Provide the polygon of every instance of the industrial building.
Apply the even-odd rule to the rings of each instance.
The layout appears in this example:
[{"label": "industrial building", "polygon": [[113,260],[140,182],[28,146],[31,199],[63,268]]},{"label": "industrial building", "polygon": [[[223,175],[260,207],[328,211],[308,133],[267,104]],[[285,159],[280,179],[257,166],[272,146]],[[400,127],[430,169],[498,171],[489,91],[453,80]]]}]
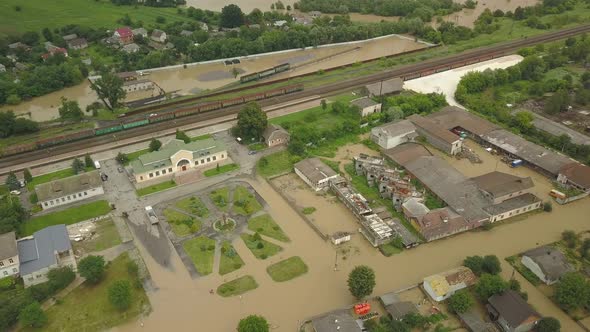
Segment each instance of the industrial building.
[{"label": "industrial building", "polygon": [[309,158],[301,161],[295,164],[294,167],[295,173],[314,190],[318,191],[328,187],[330,179],[334,179],[339,176],[335,171],[325,164],[318,158]]}]

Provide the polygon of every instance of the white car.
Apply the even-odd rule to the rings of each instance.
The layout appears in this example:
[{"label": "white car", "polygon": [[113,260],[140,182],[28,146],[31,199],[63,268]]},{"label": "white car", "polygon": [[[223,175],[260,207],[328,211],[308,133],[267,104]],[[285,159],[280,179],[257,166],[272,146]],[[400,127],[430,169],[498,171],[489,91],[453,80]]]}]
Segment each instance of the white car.
[{"label": "white car", "polygon": [[16,190],[12,190],[11,192],[10,190],[10,194],[16,195],[20,195],[21,193],[20,191]]}]

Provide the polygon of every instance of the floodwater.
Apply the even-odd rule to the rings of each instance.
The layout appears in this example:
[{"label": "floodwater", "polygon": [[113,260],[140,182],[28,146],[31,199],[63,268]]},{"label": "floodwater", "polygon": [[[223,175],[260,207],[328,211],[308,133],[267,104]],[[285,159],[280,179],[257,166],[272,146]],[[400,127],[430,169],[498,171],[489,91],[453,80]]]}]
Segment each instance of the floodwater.
[{"label": "floodwater", "polygon": [[[293,76],[333,67],[381,57],[427,47],[422,43],[417,43],[411,38],[400,36],[389,36],[379,39],[366,41],[349,45],[339,45],[265,55],[254,55],[242,60],[240,65],[234,65],[239,71],[247,74],[259,71],[290,61],[299,68],[273,77],[273,79],[289,76]],[[207,89],[215,89],[236,81],[231,73],[233,67],[220,62],[154,71],[145,78],[152,80],[167,92],[175,91],[184,95]],[[96,94],[91,90],[89,83],[85,81],[79,85],[54,92],[50,94],[27,101],[15,106],[3,106],[0,111],[14,110],[16,114],[26,115],[36,121],[45,121],[59,118],[58,108],[61,103],[59,99],[63,96],[71,100],[77,100],[82,108],[97,100]],[[129,95],[130,99],[138,99],[138,95]],[[361,49],[355,50],[356,46]]]},{"label": "floodwater", "polygon": [[[265,261],[247,259],[245,267],[229,275],[221,277],[215,274],[192,280],[176,254],[171,257],[172,271],[158,265],[141,249],[157,289],[149,294],[153,309],[152,314],[116,329],[122,331],[159,331],[172,328],[179,331],[199,329],[205,331],[234,331],[239,319],[250,314],[259,314],[265,316],[276,331],[295,331],[304,320],[313,316],[352,304],[354,300],[347,290],[346,281],[347,275],[355,265],[367,264],[376,271],[377,283],[373,294],[377,295],[418,283],[424,277],[459,265],[466,255],[496,254],[502,260],[504,278],[510,278],[512,270],[503,258],[539,245],[557,240],[564,229],[580,231],[588,229],[587,220],[590,210],[587,199],[562,206],[555,204],[553,213],[537,213],[523,220],[507,222],[489,231],[479,231],[466,233],[420,246],[389,258],[384,257],[357,233],[349,244],[349,252],[343,260],[330,243],[321,239],[265,180],[258,178],[248,180],[270,206],[270,213],[292,240],[282,253]],[[495,157],[474,146],[484,161],[481,165],[472,165],[465,161],[448,160],[466,175],[476,175],[496,169],[532,177],[542,198],[546,200],[551,181],[526,168],[509,169]],[[309,267],[309,273],[288,282],[276,283],[270,280],[265,271],[266,266],[293,255],[301,256]],[[564,331],[582,331],[579,327],[536,289],[516,274],[529,296],[529,300],[541,314],[556,317],[561,321]],[[224,282],[248,274],[253,275],[260,285],[258,289],[246,293],[240,297],[224,298],[208,293]],[[349,225],[355,217],[335,205],[341,203],[326,203],[316,198],[314,205],[322,211],[341,211],[337,214],[323,213],[319,215],[333,224],[338,223]],[[245,256],[249,254],[239,242],[234,242],[240,255]],[[299,199],[306,192],[297,190],[294,198]],[[333,270],[337,260],[339,269]]]},{"label": "floodwater", "polygon": [[[502,10],[504,12],[510,11],[514,12],[517,7],[524,7],[533,6],[541,2],[541,0],[487,0],[483,1],[478,1],[478,5],[473,9],[461,9],[463,10],[443,17],[445,21],[453,22],[459,25],[473,28],[475,20],[482,14],[485,9],[489,9],[493,12],[498,9]],[[456,1],[460,3],[465,1]]]},{"label": "floodwater", "polygon": [[[191,6],[196,8],[200,8],[204,10],[221,11],[222,8],[230,4],[235,4],[239,6],[242,10],[246,14],[250,13],[253,9],[257,8],[264,12],[266,11],[270,11],[271,4],[276,3],[278,0],[186,0],[186,6],[189,7]],[[290,5],[292,8],[295,1],[291,0],[282,1],[285,6]]]}]

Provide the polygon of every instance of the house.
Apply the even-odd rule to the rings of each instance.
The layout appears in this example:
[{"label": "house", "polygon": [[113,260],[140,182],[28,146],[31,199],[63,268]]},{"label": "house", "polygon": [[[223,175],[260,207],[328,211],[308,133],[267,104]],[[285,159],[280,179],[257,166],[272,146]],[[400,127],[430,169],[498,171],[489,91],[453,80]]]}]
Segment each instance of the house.
[{"label": "house", "polygon": [[337,311],[331,312],[319,317],[312,319],[311,324],[314,332],[360,332],[364,330],[363,320],[358,320],[353,317],[350,310],[339,310]]},{"label": "house", "polygon": [[351,240],[351,234],[347,232],[336,232],[330,236],[331,242],[335,245],[339,245],[339,244],[347,242]]},{"label": "house", "polygon": [[409,301],[402,301],[397,294],[392,292],[379,296],[379,300],[383,305],[386,311],[392,319],[397,320],[401,320],[407,315],[413,313],[418,313],[418,311],[415,304]]},{"label": "house", "polygon": [[148,79],[140,79],[136,80],[124,81],[122,89],[127,93],[152,89],[154,85],[153,81],[152,81]]},{"label": "house", "polygon": [[521,177],[501,172],[495,171],[476,177],[472,178],[484,195],[494,203],[492,204],[498,204],[511,198],[531,192],[534,187],[534,183],[530,177]]},{"label": "house", "polygon": [[385,149],[391,149],[403,143],[411,141],[417,136],[416,131],[416,127],[408,120],[399,120],[401,121],[391,122],[371,129],[371,140],[380,146]]},{"label": "house", "polygon": [[465,312],[461,313],[457,313],[460,319],[463,324],[469,331],[474,332],[499,332],[498,328],[492,322],[484,320],[486,318],[479,311],[477,308],[472,307]]},{"label": "house", "polygon": [[77,38],[78,38],[78,35],[76,34],[67,34],[69,35],[65,35],[61,38],[65,41],[68,42]]},{"label": "house", "polygon": [[88,44],[86,39],[84,38],[77,38],[69,41],[67,41],[68,48],[78,50],[83,49],[88,47]]},{"label": "house", "polygon": [[0,279],[10,276],[19,274],[19,260],[17,246],[16,236],[15,232],[10,232],[8,233],[0,234]]},{"label": "house", "polygon": [[488,304],[486,305],[489,316],[494,321],[506,332],[524,332],[531,331],[542,318],[536,311],[532,309],[528,303],[516,292],[512,290],[508,290],[498,294],[494,295],[488,299]]},{"label": "house", "polygon": [[555,248],[547,246],[542,246],[528,251],[523,254],[521,260],[522,264],[548,285],[556,283],[566,273],[574,270],[562,252]]},{"label": "house", "polygon": [[438,302],[442,301],[448,298],[458,291],[471,286],[475,284],[477,278],[469,268],[463,266],[440,274],[433,275],[424,279],[423,284],[424,289],[432,299]]},{"label": "house", "polygon": [[316,191],[318,191],[329,186],[329,181],[338,177],[339,175],[331,168],[325,164],[318,158],[309,158],[301,161],[295,164],[294,167],[295,173],[305,182]]},{"label": "house", "polygon": [[2,64],[0,64],[0,72],[6,72],[6,67]]},{"label": "house", "polygon": [[56,48],[50,48],[49,52],[41,55],[44,61],[51,57],[56,55],[57,54],[61,54],[65,57],[68,57],[68,53],[66,49],[64,48],[58,47],[54,47]]},{"label": "house", "polygon": [[381,112],[381,103],[378,103],[372,100],[371,98],[367,97],[363,97],[351,101],[351,104],[358,107],[360,110],[361,117],[365,117],[372,114]]},{"label": "house", "polygon": [[148,33],[146,29],[144,28],[136,28],[138,29],[133,29],[132,32],[133,36],[137,36],[140,35],[144,38],[146,38],[148,37]]},{"label": "house", "polygon": [[435,122],[428,118],[423,117],[416,114],[414,114],[406,118],[409,120],[416,126],[417,133],[425,138],[429,143],[442,151],[452,155],[454,155],[461,151],[462,145],[462,141],[458,135],[439,126]]},{"label": "house", "polygon": [[75,271],[77,266],[67,230],[64,224],[50,226],[36,232],[31,236],[19,239],[17,243],[20,263],[20,274],[23,279],[25,287],[48,281],[47,274],[51,269],[69,266]]},{"label": "house", "polygon": [[59,47],[55,45],[51,42],[50,41],[46,41],[45,43],[44,41],[44,48],[49,52],[50,52],[55,49],[59,48]]},{"label": "house", "polygon": [[123,44],[127,44],[133,42],[133,35],[134,37],[132,30],[128,27],[123,27],[116,29],[116,30],[113,35],[117,40],[118,38],[119,43]]},{"label": "house", "polygon": [[192,36],[193,32],[194,31],[182,30],[180,33],[181,36],[189,37]]},{"label": "house", "polygon": [[173,139],[163,145],[160,150],[145,154],[141,156],[136,160],[131,163],[132,172],[137,183],[151,180],[169,178],[169,176],[186,171],[190,169],[201,168],[217,164],[227,159],[228,155],[225,145],[221,142],[209,139],[186,143],[181,140]]},{"label": "house", "polygon": [[273,25],[276,27],[282,27],[287,24],[287,21],[285,20],[278,20],[273,23]]},{"label": "house", "polygon": [[275,124],[269,124],[263,133],[263,136],[266,146],[271,147],[283,144],[288,144],[290,138],[290,134],[284,129],[280,126]]},{"label": "house", "polygon": [[163,43],[166,41],[167,37],[166,33],[163,31],[158,29],[154,29],[152,32],[150,37],[151,39],[152,40],[156,42]]},{"label": "house", "polygon": [[398,77],[392,79],[370,84],[365,86],[369,97],[377,97],[389,95],[399,94],[403,90],[404,80]]},{"label": "house", "polygon": [[129,54],[138,52],[140,50],[140,46],[134,43],[129,43],[131,44],[127,44],[122,47],[122,51],[123,51]]},{"label": "house", "polygon": [[39,205],[45,210],[98,196],[104,194],[101,179],[98,170],[88,172],[38,185],[34,188],[38,198]]},{"label": "house", "polygon": [[21,42],[17,42],[13,43],[8,45],[8,46],[10,50],[24,49],[26,51],[30,51],[31,49],[31,47],[26,44],[25,44]]}]

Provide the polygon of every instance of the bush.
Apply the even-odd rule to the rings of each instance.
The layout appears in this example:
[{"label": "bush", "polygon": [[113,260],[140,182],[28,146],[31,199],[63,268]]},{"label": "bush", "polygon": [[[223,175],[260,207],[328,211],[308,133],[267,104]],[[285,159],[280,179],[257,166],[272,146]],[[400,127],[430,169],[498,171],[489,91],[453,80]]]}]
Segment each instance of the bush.
[{"label": "bush", "polygon": [[65,288],[72,282],[75,280],[76,276],[75,272],[68,266],[65,267],[52,269],[48,272],[47,276],[49,280],[48,282],[50,286],[52,293]]},{"label": "bush", "polygon": [[269,332],[269,325],[265,318],[255,315],[251,315],[247,317],[242,319],[241,319],[238,325],[237,330],[239,332]]},{"label": "bush", "polygon": [[466,290],[462,290],[452,295],[449,299],[449,307],[456,313],[463,313],[467,311],[474,303],[472,298]]},{"label": "bush", "polygon": [[99,282],[102,278],[104,274],[105,268],[105,262],[103,256],[97,256],[91,255],[84,258],[79,262],[78,267],[79,274],[83,277],[89,282],[95,284]]},{"label": "bush", "polygon": [[567,247],[572,248],[572,249],[576,247],[577,243],[577,236],[575,232],[571,230],[567,230],[562,232],[562,239],[564,243],[565,243]]},{"label": "bush", "polygon": [[545,202],[543,206],[543,211],[547,212],[551,212],[552,210],[552,203],[550,202]]},{"label": "bush", "polygon": [[264,244],[260,242],[258,242],[256,246],[257,249],[262,249],[264,248]]},{"label": "bush", "polygon": [[109,300],[113,306],[119,310],[123,311],[129,308],[131,304],[131,289],[129,281],[125,280],[118,280],[113,283],[109,288],[108,293]]},{"label": "bush", "polygon": [[29,327],[39,328],[43,326],[47,323],[47,317],[41,308],[40,304],[37,302],[33,302],[25,307],[19,314],[19,319],[20,323],[24,326]]}]

